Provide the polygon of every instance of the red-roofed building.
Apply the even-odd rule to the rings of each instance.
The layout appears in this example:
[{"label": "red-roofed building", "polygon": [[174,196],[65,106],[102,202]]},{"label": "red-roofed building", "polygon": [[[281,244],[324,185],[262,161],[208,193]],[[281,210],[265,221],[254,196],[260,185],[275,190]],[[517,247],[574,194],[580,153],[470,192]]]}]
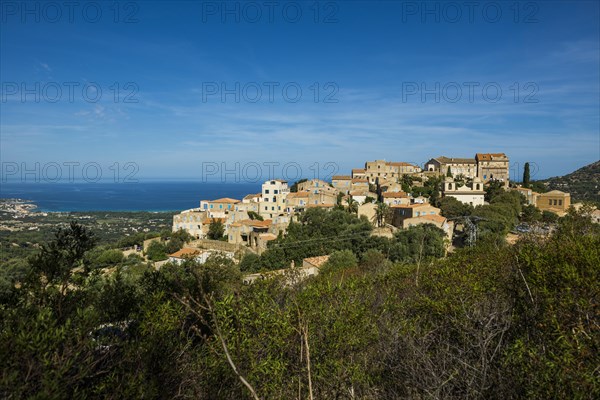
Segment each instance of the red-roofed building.
[{"label": "red-roofed building", "polygon": [[504,182],[506,187],[508,187],[509,177],[510,179],[509,162],[508,157],[503,153],[477,153],[475,157],[477,164],[477,175],[486,183],[492,179]]}]

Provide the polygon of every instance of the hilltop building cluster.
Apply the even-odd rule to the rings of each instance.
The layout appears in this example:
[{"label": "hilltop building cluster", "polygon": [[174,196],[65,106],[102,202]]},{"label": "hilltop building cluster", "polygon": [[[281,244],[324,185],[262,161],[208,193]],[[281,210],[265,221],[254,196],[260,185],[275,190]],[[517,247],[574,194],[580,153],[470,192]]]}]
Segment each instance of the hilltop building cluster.
[{"label": "hilltop building cluster", "polygon": [[[267,243],[284,233],[292,220],[309,208],[331,209],[340,205],[345,207],[354,206],[358,215],[364,215],[377,226],[376,210],[380,202],[386,204],[391,212],[385,223],[401,229],[424,223],[431,223],[443,229],[451,237],[453,224],[440,214],[440,209],[430,204],[427,197],[412,195],[403,191],[402,179],[408,176],[414,186],[422,185],[430,177],[444,177],[440,196],[451,196],[464,203],[476,206],[484,204],[484,186],[493,180],[501,182],[507,189],[509,185],[509,158],[503,153],[478,153],[472,158],[459,158],[442,156],[430,159],[423,167],[405,162],[391,162],[383,160],[366,161],[363,168],[352,169],[350,175],[335,175],[329,183],[316,178],[297,183],[294,192],[286,180],[274,179],[263,182],[261,193],[249,194],[242,199],[223,198],[200,201],[199,207],[183,211],[173,217],[173,232],[182,229],[197,239],[207,239],[211,223],[220,222],[229,243],[249,246],[259,251],[266,249]],[[544,195],[530,193],[525,189],[520,189],[531,203],[566,210],[570,203],[569,198]]]}]

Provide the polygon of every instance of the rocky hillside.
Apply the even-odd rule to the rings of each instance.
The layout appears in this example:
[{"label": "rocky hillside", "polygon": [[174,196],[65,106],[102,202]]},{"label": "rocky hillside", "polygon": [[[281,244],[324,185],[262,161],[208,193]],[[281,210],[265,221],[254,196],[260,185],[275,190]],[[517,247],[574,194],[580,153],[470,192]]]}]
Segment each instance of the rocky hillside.
[{"label": "rocky hillside", "polygon": [[581,168],[569,174],[559,177],[553,177],[542,181],[548,190],[559,190],[569,192],[572,198],[572,202],[589,201],[600,203],[600,160]]}]

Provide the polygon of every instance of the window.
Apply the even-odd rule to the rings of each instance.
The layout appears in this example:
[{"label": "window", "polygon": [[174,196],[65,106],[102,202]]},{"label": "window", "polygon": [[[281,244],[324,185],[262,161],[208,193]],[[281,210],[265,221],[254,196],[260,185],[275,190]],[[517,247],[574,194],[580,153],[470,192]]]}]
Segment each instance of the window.
[{"label": "window", "polygon": [[269,194],[269,189],[265,189],[265,194]]},{"label": "window", "polygon": [[210,208],[211,209],[213,209],[213,205],[211,203]]},{"label": "window", "polygon": [[266,206],[264,207],[265,211],[268,210],[268,207]]},{"label": "window", "polygon": [[219,206],[219,209],[222,209],[223,207],[223,206],[221,203]]},{"label": "window", "polygon": [[276,188],[274,191],[274,194],[278,194],[278,190]]},{"label": "window", "polygon": [[275,209],[274,205],[272,208],[272,211],[276,210]]},{"label": "window", "polygon": [[277,202],[277,198],[275,195],[272,200],[273,202]]},{"label": "window", "polygon": [[561,200],[559,200],[559,204],[558,205],[562,206],[563,205],[563,201]]},{"label": "window", "polygon": [[269,182],[273,185],[275,184],[275,181],[273,181]]}]

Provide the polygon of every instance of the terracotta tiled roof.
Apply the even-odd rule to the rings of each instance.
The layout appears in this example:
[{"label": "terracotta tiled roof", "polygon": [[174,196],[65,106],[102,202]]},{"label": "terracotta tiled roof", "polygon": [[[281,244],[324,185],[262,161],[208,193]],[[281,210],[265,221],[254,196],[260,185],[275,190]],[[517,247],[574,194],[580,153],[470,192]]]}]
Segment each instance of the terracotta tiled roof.
[{"label": "terracotta tiled roof", "polygon": [[507,159],[506,155],[503,153],[477,153],[476,155],[476,159],[479,160],[487,161],[491,161],[494,159]]},{"label": "terracotta tiled roof", "polygon": [[261,221],[259,220],[245,219],[237,222],[240,224],[256,227],[268,227],[272,224],[272,220],[269,219]]},{"label": "terracotta tiled roof", "polygon": [[353,178],[352,181],[352,183],[368,183],[368,180],[367,179],[359,178]]},{"label": "terracotta tiled roof", "polygon": [[240,200],[229,198],[221,198],[219,199],[211,201],[214,203],[226,203],[235,204],[240,202]]},{"label": "terracotta tiled roof", "polygon": [[249,199],[258,198],[262,196],[262,193],[259,193],[255,194],[249,194],[244,197],[244,199]]},{"label": "terracotta tiled roof", "polygon": [[170,257],[179,258],[189,258],[193,257],[202,253],[202,251],[198,249],[190,248],[182,248],[182,249],[174,253],[169,255]]},{"label": "terracotta tiled roof", "polygon": [[321,256],[311,257],[303,259],[303,263],[305,262],[319,268],[320,267],[326,262],[327,262],[330,256],[328,255],[323,255],[325,256]]},{"label": "terracotta tiled roof", "polygon": [[476,164],[476,160],[473,158],[451,158],[443,156],[441,156],[434,159],[441,163],[448,163],[469,164]]},{"label": "terracotta tiled roof", "polygon": [[332,177],[332,181],[335,180],[352,180],[352,178],[351,176],[341,175],[337,175]]},{"label": "terracotta tiled roof", "polygon": [[262,240],[269,241],[277,239],[277,236],[271,233],[261,233],[263,234],[259,234],[259,236]]},{"label": "terracotta tiled roof", "polygon": [[402,192],[386,192],[381,195],[385,198],[407,198],[408,196],[406,193],[401,191]]},{"label": "terracotta tiled roof", "polygon": [[395,208],[413,208],[426,207],[437,208],[432,206],[428,203],[419,204],[421,203],[414,203],[416,204],[400,205],[393,205],[390,207]]},{"label": "terracotta tiled roof", "polygon": [[352,169],[352,173],[365,173],[365,169]]},{"label": "terracotta tiled roof", "polygon": [[415,165],[409,163],[403,162],[386,162],[386,165],[391,166],[408,166],[415,167]]},{"label": "terracotta tiled roof", "polygon": [[272,224],[272,220],[270,219],[264,220],[264,221],[248,219],[244,219],[236,222],[231,225],[233,227],[239,227],[243,225],[253,227],[268,227]]}]

